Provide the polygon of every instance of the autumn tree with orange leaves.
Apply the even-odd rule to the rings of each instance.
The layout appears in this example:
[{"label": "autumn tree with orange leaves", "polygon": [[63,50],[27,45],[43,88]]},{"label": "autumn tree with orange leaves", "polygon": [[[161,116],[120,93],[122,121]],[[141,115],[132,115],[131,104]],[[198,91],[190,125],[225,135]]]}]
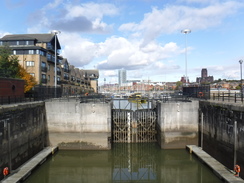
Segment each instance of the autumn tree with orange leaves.
[{"label": "autumn tree with orange leaves", "polygon": [[24,68],[20,66],[18,62],[19,62],[18,57],[15,55],[11,55],[11,50],[9,46],[0,46],[0,77],[13,78],[19,78],[25,80],[24,92],[26,93],[27,92],[31,90],[33,86],[34,86],[37,84],[34,77],[28,73],[27,72]]},{"label": "autumn tree with orange leaves", "polygon": [[36,82],[34,77],[28,73],[27,72],[23,67],[19,65],[19,70],[18,74],[19,78],[23,79],[24,81],[25,79],[24,92],[25,93],[29,91],[38,83]]}]

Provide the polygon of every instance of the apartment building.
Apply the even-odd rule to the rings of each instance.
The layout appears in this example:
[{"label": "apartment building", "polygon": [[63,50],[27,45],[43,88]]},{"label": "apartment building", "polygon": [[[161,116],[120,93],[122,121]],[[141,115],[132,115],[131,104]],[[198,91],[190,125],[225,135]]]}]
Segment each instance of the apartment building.
[{"label": "apartment building", "polygon": [[[17,55],[19,60],[19,64],[24,68],[33,76],[34,76],[38,84],[44,86],[55,86],[55,51],[56,53],[56,67],[57,87],[61,87],[64,94],[76,94],[88,92],[97,92],[99,74],[98,70],[83,70],[76,68],[68,62],[67,58],[63,58],[59,53],[61,48],[57,35],[52,33],[48,34],[24,34],[6,35],[0,39],[0,46],[7,45],[12,49],[13,55]],[[55,40],[56,42],[56,50],[55,47]]]}]

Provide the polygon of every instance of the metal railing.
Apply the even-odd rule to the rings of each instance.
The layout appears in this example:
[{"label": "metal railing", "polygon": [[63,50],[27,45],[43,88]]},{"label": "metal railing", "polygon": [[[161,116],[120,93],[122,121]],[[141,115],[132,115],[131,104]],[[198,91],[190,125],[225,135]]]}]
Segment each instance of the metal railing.
[{"label": "metal railing", "polygon": [[35,100],[31,97],[15,96],[0,96],[0,105],[11,104],[19,103],[28,102],[34,101]]},{"label": "metal railing", "polygon": [[237,102],[241,103],[239,102],[243,103],[244,98],[244,94],[240,93],[226,93],[222,92],[224,93],[213,93],[213,94],[211,98],[212,100],[223,101],[230,102],[239,103]]}]

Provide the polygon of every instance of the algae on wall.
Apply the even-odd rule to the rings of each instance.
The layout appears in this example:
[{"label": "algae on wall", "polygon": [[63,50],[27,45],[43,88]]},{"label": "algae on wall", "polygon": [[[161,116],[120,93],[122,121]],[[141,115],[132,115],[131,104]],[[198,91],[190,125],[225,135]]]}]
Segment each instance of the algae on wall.
[{"label": "algae on wall", "polygon": [[[2,171],[4,167],[9,167],[10,172],[16,170],[17,168],[43,149],[43,148],[47,146],[47,127],[46,120],[45,107],[44,102],[35,102],[31,103],[23,103],[19,104],[2,106],[0,112],[0,157],[1,155],[0,164],[0,168]],[[4,177],[1,173],[0,180]]]}]

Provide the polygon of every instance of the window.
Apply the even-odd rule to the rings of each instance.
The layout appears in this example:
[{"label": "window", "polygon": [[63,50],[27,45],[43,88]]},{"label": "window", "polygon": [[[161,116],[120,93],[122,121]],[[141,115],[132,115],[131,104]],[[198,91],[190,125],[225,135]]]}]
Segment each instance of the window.
[{"label": "window", "polygon": [[42,79],[46,79],[46,74],[42,74]]},{"label": "window", "polygon": [[48,75],[48,81],[50,81],[50,75]]},{"label": "window", "polygon": [[29,67],[33,67],[35,62],[33,61],[26,61],[26,66]]},{"label": "window", "polygon": [[46,63],[44,62],[42,62],[41,65],[42,67],[46,67]]},{"label": "window", "polygon": [[33,73],[28,73],[32,76],[35,77],[35,74]]},{"label": "window", "polygon": [[38,53],[36,54],[39,54],[43,56],[46,56],[46,52],[42,51],[43,50],[38,50]]},{"label": "window", "polygon": [[47,56],[47,60],[52,61],[52,57],[51,54],[48,53]]},{"label": "window", "polygon": [[26,41],[19,41],[19,45],[26,45]]},{"label": "window", "polygon": [[53,49],[53,47],[49,41],[47,44],[47,49]]},{"label": "window", "polygon": [[29,54],[35,54],[35,50],[29,50]]}]

